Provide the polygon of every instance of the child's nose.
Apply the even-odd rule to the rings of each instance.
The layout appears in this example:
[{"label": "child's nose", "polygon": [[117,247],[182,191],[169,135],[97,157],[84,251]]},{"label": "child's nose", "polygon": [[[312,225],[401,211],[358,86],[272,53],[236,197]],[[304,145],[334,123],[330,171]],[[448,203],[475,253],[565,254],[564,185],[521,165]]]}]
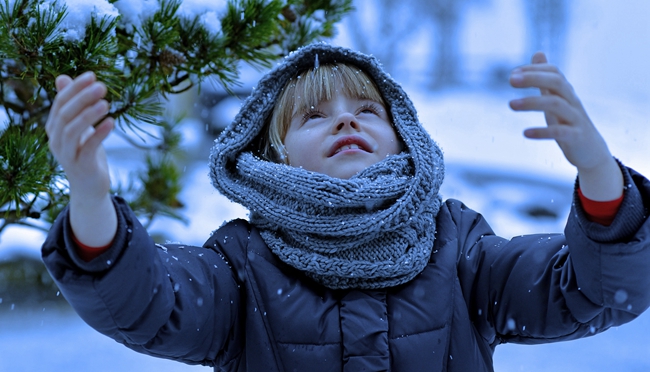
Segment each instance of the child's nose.
[{"label": "child's nose", "polygon": [[346,129],[359,130],[359,124],[356,120],[356,118],[352,113],[347,112],[340,114],[337,118],[335,128],[335,133]]}]

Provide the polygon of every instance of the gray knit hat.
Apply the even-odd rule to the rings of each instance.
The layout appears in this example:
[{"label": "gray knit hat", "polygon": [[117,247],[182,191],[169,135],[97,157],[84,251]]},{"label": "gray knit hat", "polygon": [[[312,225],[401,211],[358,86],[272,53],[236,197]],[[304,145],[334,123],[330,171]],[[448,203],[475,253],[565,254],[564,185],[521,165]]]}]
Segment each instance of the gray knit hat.
[{"label": "gray knit hat", "polygon": [[[213,185],[228,198],[247,207],[251,212],[250,221],[262,231],[262,235],[271,250],[287,263],[301,270],[318,282],[332,288],[375,288],[396,285],[410,280],[426,266],[433,245],[436,215],[440,207],[438,191],[444,176],[442,152],[419,122],[414,106],[404,91],[382,68],[375,57],[344,48],[318,43],[301,48],[286,57],[261,80],[236,117],[215,142],[210,158],[210,174]],[[289,80],[308,69],[331,63],[342,63],[355,66],[366,72],[374,81],[389,107],[393,124],[404,144],[403,153],[391,156],[347,180],[337,179],[321,174],[260,159],[251,148],[269,120],[276,101]]]}]

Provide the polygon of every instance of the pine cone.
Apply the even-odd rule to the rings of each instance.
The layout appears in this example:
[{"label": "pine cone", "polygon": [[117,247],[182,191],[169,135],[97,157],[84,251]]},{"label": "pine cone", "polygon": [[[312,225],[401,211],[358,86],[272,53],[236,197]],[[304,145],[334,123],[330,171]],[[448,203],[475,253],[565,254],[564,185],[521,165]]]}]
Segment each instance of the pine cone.
[{"label": "pine cone", "polygon": [[178,52],[168,49],[164,49],[160,54],[158,58],[161,68],[165,74],[169,74],[173,72],[176,67],[186,62],[186,58]]},{"label": "pine cone", "polygon": [[292,6],[286,6],[282,9],[281,14],[290,22],[295,22],[297,18],[297,15]]}]

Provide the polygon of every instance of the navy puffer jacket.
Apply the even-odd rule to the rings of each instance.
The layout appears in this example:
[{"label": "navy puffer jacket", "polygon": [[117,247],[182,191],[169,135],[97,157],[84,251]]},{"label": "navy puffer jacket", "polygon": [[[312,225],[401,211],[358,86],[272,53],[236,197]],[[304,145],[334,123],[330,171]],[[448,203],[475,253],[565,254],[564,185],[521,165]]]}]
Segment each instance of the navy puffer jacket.
[{"label": "navy puffer jacket", "polygon": [[612,226],[606,227],[587,221],[577,201],[564,234],[523,236],[508,240],[495,236],[483,217],[455,200],[447,200],[437,216],[437,240],[427,268],[410,283],[383,290],[331,290],[316,284],[302,274],[278,260],[269,250],[254,227],[243,220],[233,221],[218,229],[203,247],[155,244],[122,199],[114,198],[119,218],[118,232],[112,247],[98,258],[86,263],[77,256],[65,211],[55,223],[42,251],[45,263],[62,292],[83,319],[100,332],[137,351],[186,363],[211,365],[218,371],[492,371],[492,355],[496,345],[506,342],[533,344],[580,338],[632,320],[650,305],[650,222],[646,219],[650,200],[650,182],[632,170],[623,169],[627,187],[621,208]]}]

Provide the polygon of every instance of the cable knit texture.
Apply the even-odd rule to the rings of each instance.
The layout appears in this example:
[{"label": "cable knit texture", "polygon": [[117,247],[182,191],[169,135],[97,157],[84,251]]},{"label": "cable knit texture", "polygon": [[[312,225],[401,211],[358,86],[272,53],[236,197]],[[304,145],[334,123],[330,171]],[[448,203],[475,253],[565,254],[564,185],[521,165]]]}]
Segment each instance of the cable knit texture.
[{"label": "cable knit texture", "polygon": [[[210,158],[210,175],[213,185],[225,196],[249,209],[251,222],[261,230],[261,235],[271,250],[284,262],[300,270],[319,283],[333,289],[356,288],[368,289],[389,287],[408,282],[424,269],[429,259],[435,237],[435,219],[442,203],[438,192],[444,176],[443,153],[420,124],[412,103],[403,90],[383,69],[376,58],[343,48],[317,43],[303,48],[289,55],[262,79],[233,122],[215,142]],[[262,160],[250,151],[250,146],[262,131],[283,88],[289,80],[318,63],[345,63],[359,67],[373,78],[389,107],[394,125],[405,146],[403,153],[390,156],[348,179],[340,179],[294,167]]]}]

